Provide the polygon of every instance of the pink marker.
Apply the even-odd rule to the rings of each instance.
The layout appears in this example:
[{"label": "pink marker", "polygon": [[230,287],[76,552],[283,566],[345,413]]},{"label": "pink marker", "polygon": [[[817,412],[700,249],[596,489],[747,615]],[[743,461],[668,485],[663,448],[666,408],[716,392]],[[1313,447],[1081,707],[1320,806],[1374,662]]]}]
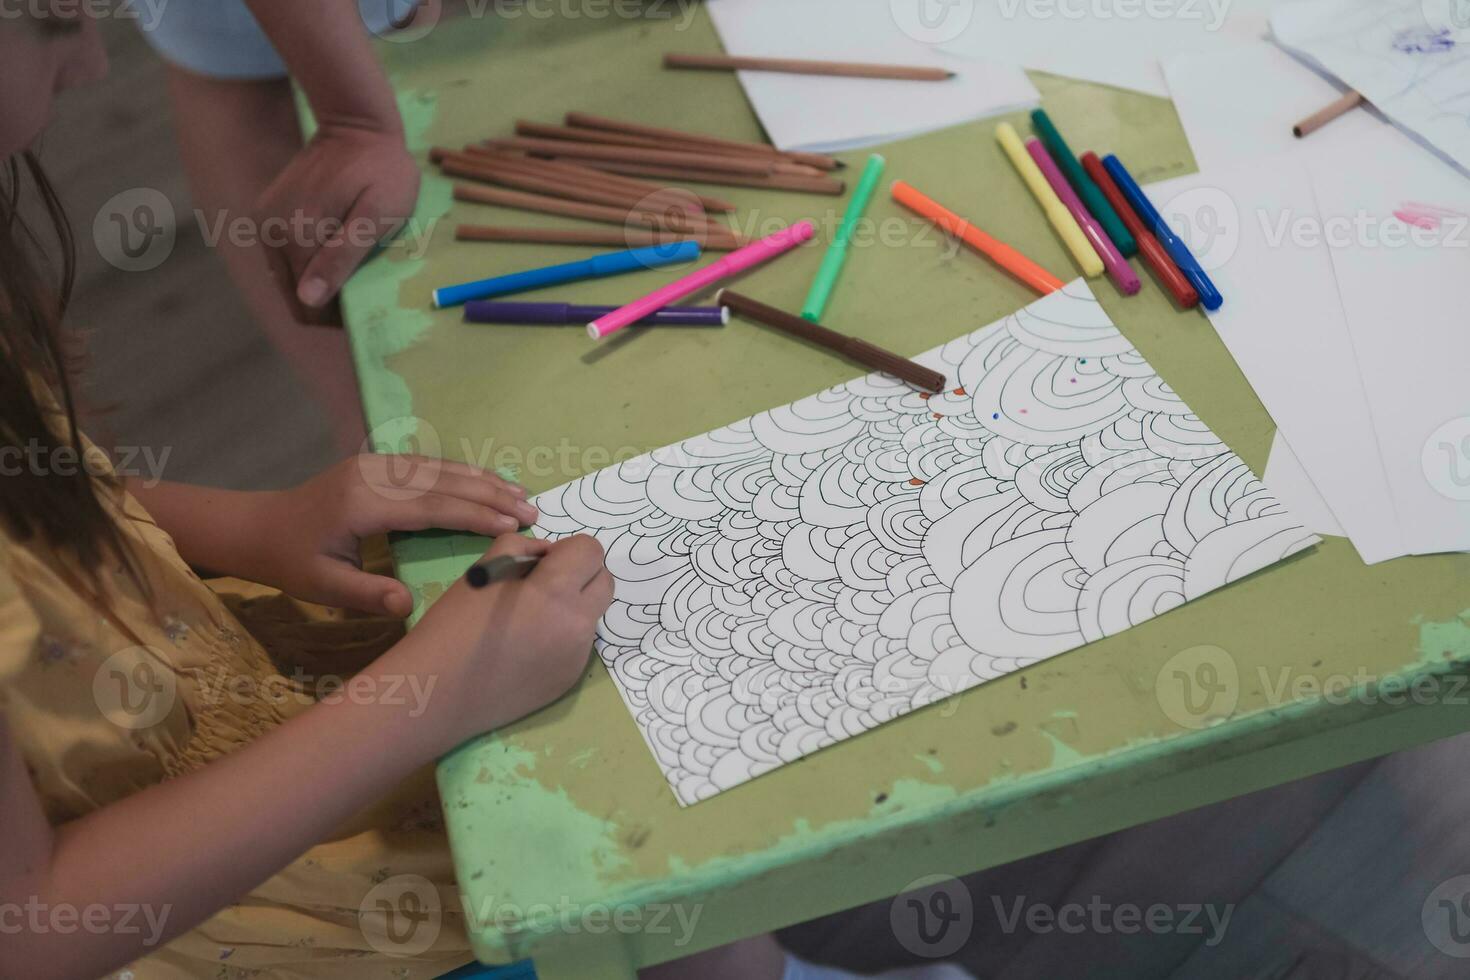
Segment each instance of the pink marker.
[{"label": "pink marker", "polygon": [[1037,138],[1026,139],[1026,148],[1057,195],[1079,225],[1102,260],[1108,276],[1124,295],[1135,295],[1141,288],[1141,281],[1094,218],[1087,210],[1046,149]]},{"label": "pink marker", "polygon": [[810,220],[805,220],[731,253],[717,261],[589,323],[586,331],[592,339],[598,340],[665,308],[719,280],[743,271],[793,248],[813,237],[815,228]]}]

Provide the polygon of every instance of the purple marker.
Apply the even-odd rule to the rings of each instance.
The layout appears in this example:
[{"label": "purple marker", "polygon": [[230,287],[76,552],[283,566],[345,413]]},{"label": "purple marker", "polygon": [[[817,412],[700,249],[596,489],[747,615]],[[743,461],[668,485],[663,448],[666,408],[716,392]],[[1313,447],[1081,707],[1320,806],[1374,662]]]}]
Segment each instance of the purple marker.
[{"label": "purple marker", "polygon": [[1141,288],[1141,281],[1093,217],[1086,209],[1046,149],[1037,138],[1026,139],[1026,148],[1062,202],[1082,229],[1102,260],[1108,276],[1124,295],[1135,295]]},{"label": "purple marker", "polygon": [[[552,325],[585,324],[615,311],[619,307],[609,306],[577,305],[562,303],[471,301],[464,305],[465,322]],[[731,316],[727,307],[666,307],[636,322],[637,326],[724,326]]]}]

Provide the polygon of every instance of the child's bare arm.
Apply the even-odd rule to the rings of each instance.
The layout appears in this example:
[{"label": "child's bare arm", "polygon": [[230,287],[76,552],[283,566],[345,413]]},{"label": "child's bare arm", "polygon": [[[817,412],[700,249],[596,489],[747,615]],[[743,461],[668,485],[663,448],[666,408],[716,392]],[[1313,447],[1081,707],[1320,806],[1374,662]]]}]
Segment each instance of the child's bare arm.
[{"label": "child's bare arm", "polygon": [[294,282],[289,284],[301,302],[310,307],[325,306],[378,242],[396,233],[411,217],[419,187],[419,171],[404,145],[403,129],[394,94],[374,54],[356,0],[246,0],[309,102],[319,128],[309,143],[267,189],[257,206],[261,218],[286,219],[291,242],[280,250]]},{"label": "child's bare arm", "polygon": [[[158,784],[66,825],[49,827],[3,712],[0,725],[0,909],[56,909],[76,917],[83,909],[128,906],[147,913],[130,921],[159,924],[160,933],[51,928],[1,922],[0,977],[55,978],[98,976],[150,953],[257,886],[422,765],[480,731],[497,728],[559,697],[584,670],[596,621],[612,598],[612,585],[595,540],[583,537],[552,544],[509,535],[497,543],[491,554],[541,554],[542,562],[525,580],[473,591],[461,582],[450,589],[409,636],[367,668],[331,703],[318,704],[239,750],[186,775]],[[402,690],[421,692],[413,699],[389,694]]]},{"label": "child's bare arm", "polygon": [[184,559],[197,568],[271,585],[300,598],[372,613],[406,616],[412,609],[408,588],[393,579],[364,572],[359,566],[359,540],[383,532],[443,528],[496,537],[533,523],[538,516],[521,487],[467,464],[414,456],[366,454],[342,462],[295,489],[270,492],[229,491],[165,482],[150,486],[130,480],[129,488],[164,530],[170,533]]}]

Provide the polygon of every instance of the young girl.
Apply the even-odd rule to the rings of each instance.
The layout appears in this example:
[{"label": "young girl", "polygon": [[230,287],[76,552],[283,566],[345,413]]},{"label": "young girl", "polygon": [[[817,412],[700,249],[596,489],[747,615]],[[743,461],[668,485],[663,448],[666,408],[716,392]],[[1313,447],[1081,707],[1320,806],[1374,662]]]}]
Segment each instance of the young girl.
[{"label": "young girl", "polygon": [[[74,16],[3,18],[0,31],[0,263],[0,612],[0,977],[85,978],[126,966],[133,977],[436,977],[470,960],[427,764],[462,741],[541,707],[565,692],[584,670],[596,622],[613,595],[599,547],[589,537],[550,545],[508,533],[536,518],[523,490],[468,466],[416,459],[410,481],[392,483],[386,456],[351,459],[298,488],[278,493],[233,493],[165,483],[130,494],[78,433],[56,327],[66,290],[48,283],[33,249],[52,229],[24,224],[39,203],[70,250],[54,198],[29,153],[58,90],[103,75],[106,63],[93,25]],[[500,536],[490,553],[543,555],[529,578],[475,592],[459,584],[445,593],[416,629],[374,658],[338,693],[317,703],[272,658],[190,566],[274,585],[298,597],[401,618],[412,606],[405,586],[357,567],[360,538],[432,526]],[[445,922],[432,945],[410,957],[393,956],[360,911],[375,884],[410,874],[437,885]],[[315,671],[348,675],[389,631],[382,620],[326,621],[339,639],[315,650]],[[267,602],[281,637],[302,631]]]},{"label": "young girl", "polygon": [[[117,980],[254,977],[431,980],[471,961],[429,764],[468,738],[509,723],[559,698],[581,675],[614,586],[596,541],[584,535],[551,545],[512,533],[537,519],[523,489],[467,465],[421,458],[359,456],[288,492],[242,493],[165,483],[126,486],[78,431],[57,325],[70,281],[70,240],[59,206],[29,148],[45,125],[55,92],[106,73],[95,26],[73,13],[0,18],[0,386],[0,932],[0,978],[89,978],[118,969]],[[449,589],[406,637],[396,623],[413,605],[403,584],[360,567],[362,538],[431,526],[498,536],[489,555],[536,554],[543,559],[526,579],[474,591],[459,583]],[[764,935],[647,971],[649,979],[756,980],[852,977],[797,961]],[[391,896],[376,892],[407,885],[421,908],[439,908],[428,940],[407,942]],[[59,284],[48,283],[37,250],[50,233],[66,258]],[[293,603],[259,582],[304,600],[358,610],[358,618]],[[240,577],[208,586],[190,567]],[[351,678],[320,700],[322,674]],[[50,228],[25,223],[39,205]]]}]

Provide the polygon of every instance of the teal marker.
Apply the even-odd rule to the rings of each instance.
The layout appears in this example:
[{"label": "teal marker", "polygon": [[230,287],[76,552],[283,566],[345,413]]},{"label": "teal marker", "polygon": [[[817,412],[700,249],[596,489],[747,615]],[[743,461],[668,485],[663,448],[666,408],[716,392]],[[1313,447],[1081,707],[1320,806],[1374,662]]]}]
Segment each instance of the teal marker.
[{"label": "teal marker", "polygon": [[857,225],[865,212],[878,184],[886,164],[885,158],[878,154],[872,154],[868,158],[863,172],[840,224],[817,273],[803,307],[802,317],[812,322],[819,322],[845,262],[846,254]]},{"label": "teal marker", "polygon": [[1038,135],[1082,201],[1087,210],[1099,223],[1108,237],[1124,257],[1134,257],[1137,253],[1136,241],[1097,185],[1087,174],[1044,110],[1037,109],[1031,115],[1033,125]]}]

